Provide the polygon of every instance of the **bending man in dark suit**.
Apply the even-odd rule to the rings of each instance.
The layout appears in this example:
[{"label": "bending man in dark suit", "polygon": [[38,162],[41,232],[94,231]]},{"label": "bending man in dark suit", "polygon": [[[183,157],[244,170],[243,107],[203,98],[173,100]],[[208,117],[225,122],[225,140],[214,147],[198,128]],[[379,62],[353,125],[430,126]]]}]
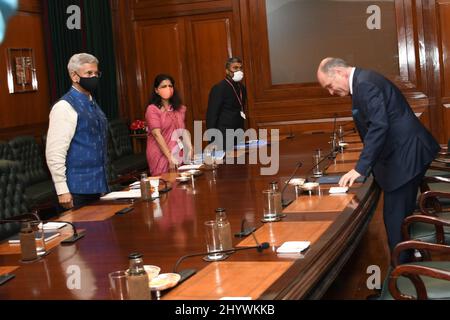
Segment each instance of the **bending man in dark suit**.
[{"label": "bending man in dark suit", "polygon": [[383,216],[390,249],[393,250],[396,244],[402,241],[401,234],[401,225],[405,217],[412,214],[416,206],[416,198],[420,183],[430,163],[435,157],[440,147],[430,133],[421,123],[415,115],[401,91],[390,81],[376,72],[352,67],[340,58],[326,58],[320,63],[317,73],[319,83],[332,95],[345,96],[349,94],[352,96],[352,114],[364,146],[355,168],[344,175],[339,182],[340,186],[352,185],[359,176],[367,176],[372,172],[375,179],[384,192],[384,199]]},{"label": "bending man in dark suit", "polygon": [[[229,129],[235,130],[244,128],[245,113],[244,108],[246,101],[246,88],[241,82],[243,78],[242,61],[239,57],[228,58],[225,67],[226,78],[213,86],[209,94],[208,107],[206,117],[206,125],[207,129],[217,129],[222,133],[223,141],[223,149],[227,148],[226,130]],[[238,141],[229,141],[230,148]]]}]

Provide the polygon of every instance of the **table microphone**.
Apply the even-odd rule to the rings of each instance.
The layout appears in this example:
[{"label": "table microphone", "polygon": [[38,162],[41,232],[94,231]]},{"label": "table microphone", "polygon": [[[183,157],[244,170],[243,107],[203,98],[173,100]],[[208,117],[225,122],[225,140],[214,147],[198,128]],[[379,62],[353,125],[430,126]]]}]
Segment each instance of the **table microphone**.
[{"label": "table microphone", "polygon": [[[36,214],[24,214],[18,216],[12,217],[6,220],[0,220],[0,224],[15,222],[17,223],[22,222],[29,222],[31,221],[42,222],[43,225],[49,221],[46,221],[36,220],[36,218],[39,219]],[[61,241],[62,244],[74,243],[85,235],[85,231],[79,232],[77,232],[77,230],[74,224],[68,221],[63,221],[59,220],[59,222],[66,223],[72,226],[73,231],[73,235],[65,240]],[[30,218],[34,218],[32,219],[30,221]]]},{"label": "table microphone", "polygon": [[337,118],[338,114],[336,113],[334,113],[333,129],[332,133],[335,134],[336,132],[336,126]]},{"label": "table microphone", "polygon": [[168,185],[168,181],[167,181],[164,179],[160,178],[160,182],[161,180],[164,184],[164,188],[160,190],[159,189],[159,193],[165,193],[169,192],[172,188],[172,187]]},{"label": "table microphone", "polygon": [[351,129],[350,129],[343,135],[344,137],[351,134],[357,133],[356,128],[354,127]]},{"label": "table microphone", "polygon": [[309,173],[317,166],[324,162],[326,160],[331,160],[335,159],[337,155],[336,151],[337,149],[337,145],[334,150],[332,150],[322,158],[319,162],[315,164],[309,169],[305,172]]},{"label": "table microphone", "polygon": [[294,176],[299,168],[301,167],[303,163],[300,161],[299,161],[296,166],[293,172],[289,178],[285,183],[281,192],[281,197],[282,207],[285,207],[289,205],[293,200],[289,200],[285,201],[284,198],[284,193],[286,189],[287,186]]},{"label": "table microphone", "polygon": [[[68,238],[61,241],[61,244],[69,244],[73,243],[77,241],[85,236],[85,231],[78,232],[75,226],[72,222],[59,220],[57,221],[60,222],[68,224],[72,227],[73,232],[72,236]],[[44,222],[42,223],[44,224],[48,221]]]},{"label": "table microphone", "polygon": [[[245,218],[243,218],[241,224],[241,231],[235,234],[234,236],[240,238],[248,236],[249,234],[254,232],[256,229],[255,227],[245,228],[245,225],[247,221]],[[256,242],[257,244],[259,243],[257,242]]]},{"label": "table microphone", "polygon": [[[179,258],[174,266],[173,273],[179,273],[181,277],[178,283],[180,283],[184,281],[196,273],[196,269],[185,269],[179,272],[176,271],[181,262],[187,258],[199,256],[203,256],[213,253],[211,252],[200,252],[202,253],[197,253],[185,255]],[[271,246],[268,242],[264,242],[260,244],[256,239],[254,232],[251,232],[257,244],[256,246],[244,247],[234,247],[230,249],[225,250],[215,251],[213,252],[218,254],[225,253],[233,253],[237,251],[247,250],[252,249],[257,249],[258,252],[262,252],[263,250],[267,249]]]}]

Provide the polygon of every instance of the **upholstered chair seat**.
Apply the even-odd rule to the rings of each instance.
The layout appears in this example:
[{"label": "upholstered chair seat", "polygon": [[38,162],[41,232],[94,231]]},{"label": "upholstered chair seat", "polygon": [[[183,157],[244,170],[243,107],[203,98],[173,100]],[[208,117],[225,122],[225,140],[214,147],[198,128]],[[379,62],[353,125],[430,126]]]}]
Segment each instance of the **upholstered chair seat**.
[{"label": "upholstered chair seat", "polygon": [[25,187],[26,200],[29,201],[29,206],[32,207],[40,205],[40,204],[55,201],[56,197],[56,193],[51,178],[44,165],[44,161],[42,152],[34,137],[30,136],[20,136],[8,141],[13,153],[13,160],[20,162],[23,170],[23,184]]},{"label": "upholstered chair seat", "polygon": [[[439,300],[443,299],[447,300],[450,299],[450,261],[443,261],[446,257],[450,258],[450,246],[438,244],[427,243],[419,241],[406,241],[397,245],[393,253],[392,266],[384,283],[380,298],[381,300],[403,299],[407,300],[424,299],[435,299]],[[403,250],[410,250],[413,249],[418,250],[422,256],[422,261],[403,264],[398,264],[398,257]],[[439,254],[441,258],[437,261],[431,261],[431,252]]]},{"label": "upholstered chair seat", "polygon": [[12,160],[13,158],[13,154],[11,148],[8,143],[4,141],[0,141],[0,159],[5,160]]},{"label": "upholstered chair seat", "polygon": [[[20,165],[18,162],[6,160],[0,160],[0,220],[8,220],[15,216],[28,212],[23,190],[23,186],[20,178],[21,170]],[[0,240],[3,240],[16,233],[19,231],[20,227],[19,223],[10,223],[6,224],[0,224]]]},{"label": "upholstered chair seat", "polygon": [[[427,298],[432,300],[434,299],[438,300],[441,299],[446,300],[450,299],[450,281],[423,275],[418,276],[420,281],[424,283],[427,294]],[[412,270],[416,269],[417,273],[421,270],[440,270],[448,273],[450,279],[450,262],[436,261],[427,261],[423,262],[418,262],[407,264]],[[395,282],[399,291],[406,295],[417,298],[416,288],[411,280],[405,275],[400,275]],[[388,289],[389,285],[389,281],[393,281],[392,279],[388,278],[383,287],[387,289],[382,290],[381,297],[382,300],[393,300],[394,298]],[[406,275],[408,269],[405,268],[405,273]],[[404,274],[403,272],[399,274]],[[391,270],[390,274],[392,274]]]},{"label": "upholstered chair seat", "polygon": [[111,161],[115,171],[119,174],[126,174],[135,171],[142,171],[147,170],[148,167],[145,153],[138,154],[134,154],[133,151],[130,135],[127,124],[121,119],[109,121],[109,131],[110,135],[112,152],[109,152]]}]

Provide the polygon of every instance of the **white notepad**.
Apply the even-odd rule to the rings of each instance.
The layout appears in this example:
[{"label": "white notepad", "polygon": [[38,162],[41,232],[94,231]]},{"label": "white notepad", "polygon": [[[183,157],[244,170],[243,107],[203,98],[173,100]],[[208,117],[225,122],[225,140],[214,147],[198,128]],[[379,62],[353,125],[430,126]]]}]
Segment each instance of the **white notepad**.
[{"label": "white notepad", "polygon": [[300,253],[310,247],[310,241],[286,241],[288,242],[284,242],[277,250],[277,253]]},{"label": "white notepad", "polygon": [[329,189],[329,193],[332,194],[339,194],[346,193],[348,191],[348,187],[332,187]]}]

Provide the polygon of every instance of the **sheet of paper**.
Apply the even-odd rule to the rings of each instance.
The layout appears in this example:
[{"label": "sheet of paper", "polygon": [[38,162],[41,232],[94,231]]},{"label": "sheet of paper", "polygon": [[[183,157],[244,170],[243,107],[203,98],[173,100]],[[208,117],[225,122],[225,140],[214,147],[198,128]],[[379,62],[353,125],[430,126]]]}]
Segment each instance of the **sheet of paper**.
[{"label": "sheet of paper", "polygon": [[123,191],[113,192],[109,193],[99,199],[103,200],[111,200],[118,199],[135,198],[139,198],[141,197],[141,193],[140,189],[132,189],[128,191]]},{"label": "sheet of paper", "polygon": [[187,170],[197,170],[203,165],[201,164],[192,164],[188,165],[183,165],[179,167],[178,166],[178,170],[182,171]]},{"label": "sheet of paper", "polygon": [[[67,225],[67,223],[61,222],[46,222],[44,225],[44,230],[56,230],[61,228]],[[39,229],[42,229],[42,223],[39,224]]]}]

